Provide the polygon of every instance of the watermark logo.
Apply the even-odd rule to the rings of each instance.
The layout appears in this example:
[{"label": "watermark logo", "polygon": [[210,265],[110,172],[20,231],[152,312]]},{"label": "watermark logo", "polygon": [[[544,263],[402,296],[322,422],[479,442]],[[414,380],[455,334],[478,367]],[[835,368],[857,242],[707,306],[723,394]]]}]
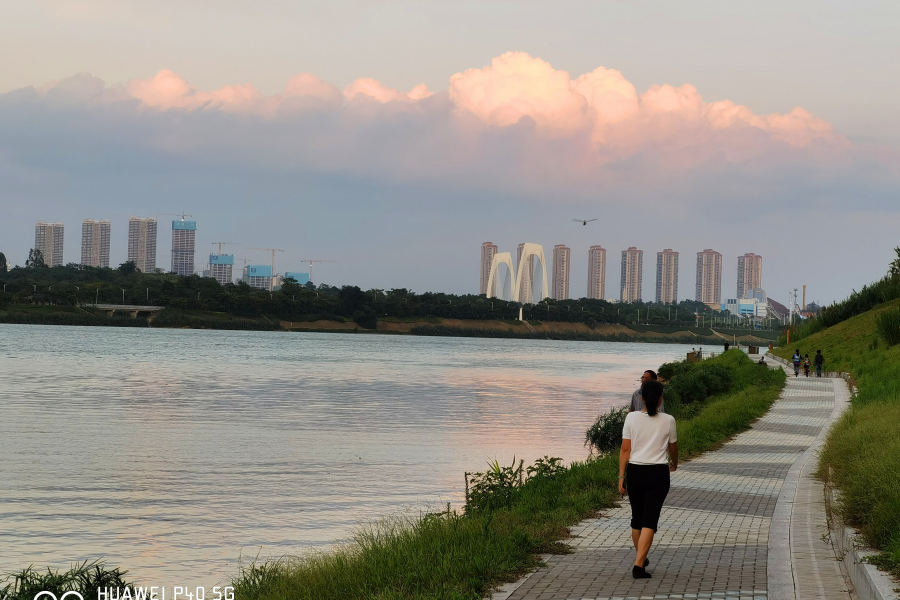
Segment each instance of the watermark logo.
[{"label": "watermark logo", "polygon": [[47,596],[53,600],[64,600],[71,595],[79,600],[84,600],[83,596],[78,592],[74,591],[70,591],[63,593],[61,597],[57,598],[55,594],[49,591],[42,591],[35,595],[33,600],[39,600],[43,596]]}]

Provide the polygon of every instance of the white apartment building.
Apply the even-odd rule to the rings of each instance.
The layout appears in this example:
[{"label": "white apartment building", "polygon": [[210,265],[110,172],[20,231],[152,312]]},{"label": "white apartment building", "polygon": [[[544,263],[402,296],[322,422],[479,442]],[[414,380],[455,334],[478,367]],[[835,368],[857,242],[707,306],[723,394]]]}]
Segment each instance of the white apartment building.
[{"label": "white apartment building", "polygon": [[34,249],[41,252],[44,262],[48,266],[53,267],[63,265],[64,229],[64,224],[60,222],[49,223],[42,221],[37,221],[35,229],[35,240]]},{"label": "white apartment building", "polygon": [[642,267],[643,251],[634,247],[630,247],[622,253],[621,269],[620,298],[620,302],[638,302],[642,300]]},{"label": "white apartment building", "polygon": [[131,217],[129,221],[128,248],[127,260],[136,264],[137,268],[144,273],[151,273],[156,271],[157,235],[157,218],[147,218]]},{"label": "white apartment building", "polygon": [[110,240],[111,224],[109,220],[102,220],[84,219],[82,225],[81,264],[86,266],[99,267],[109,267],[110,251]]},{"label": "white apartment building", "polygon": [[602,246],[596,245],[590,247],[589,251],[588,272],[588,280],[587,297],[593,299],[605,299],[605,282],[606,260],[606,251]]}]

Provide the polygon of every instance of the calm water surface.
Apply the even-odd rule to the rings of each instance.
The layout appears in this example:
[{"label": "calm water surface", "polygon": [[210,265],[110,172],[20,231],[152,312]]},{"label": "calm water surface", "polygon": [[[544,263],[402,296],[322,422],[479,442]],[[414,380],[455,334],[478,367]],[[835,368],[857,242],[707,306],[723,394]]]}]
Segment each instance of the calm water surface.
[{"label": "calm water surface", "polygon": [[359,524],[384,515],[460,500],[465,470],[481,470],[487,458],[510,462],[514,456],[529,461],[548,453],[570,461],[584,459],[583,433],[600,412],[626,403],[641,371],[682,355],[690,348],[675,345],[292,333],[57,327],[0,325],[0,571],[6,572],[31,565],[64,567],[73,561],[103,557],[148,585],[215,585],[236,572],[237,558],[272,557],[327,545],[346,538]]}]

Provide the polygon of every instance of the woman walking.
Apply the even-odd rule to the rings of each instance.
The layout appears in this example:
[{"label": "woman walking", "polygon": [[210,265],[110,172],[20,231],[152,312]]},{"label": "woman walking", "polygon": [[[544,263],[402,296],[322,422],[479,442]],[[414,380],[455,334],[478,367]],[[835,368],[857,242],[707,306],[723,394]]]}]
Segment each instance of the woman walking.
[{"label": "woman walking", "polygon": [[674,416],[657,412],[663,392],[663,386],[657,381],[649,381],[642,384],[641,391],[645,406],[643,410],[629,413],[625,420],[620,458],[619,493],[628,494],[632,512],[631,526],[633,543],[637,554],[632,571],[633,579],[651,578],[645,569],[649,564],[648,554],[657,528],[661,510],[670,486],[670,472],[676,472],[678,461],[677,432]]}]

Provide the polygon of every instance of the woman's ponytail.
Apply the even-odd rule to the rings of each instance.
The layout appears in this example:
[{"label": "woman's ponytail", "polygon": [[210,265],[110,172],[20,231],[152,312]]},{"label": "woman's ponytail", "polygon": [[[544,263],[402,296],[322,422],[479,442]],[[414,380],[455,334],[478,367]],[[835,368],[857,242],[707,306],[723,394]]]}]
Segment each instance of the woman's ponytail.
[{"label": "woman's ponytail", "polygon": [[659,403],[663,393],[663,386],[657,381],[650,380],[642,384],[641,389],[641,394],[647,409],[648,415],[651,416],[655,416],[658,412]]}]

